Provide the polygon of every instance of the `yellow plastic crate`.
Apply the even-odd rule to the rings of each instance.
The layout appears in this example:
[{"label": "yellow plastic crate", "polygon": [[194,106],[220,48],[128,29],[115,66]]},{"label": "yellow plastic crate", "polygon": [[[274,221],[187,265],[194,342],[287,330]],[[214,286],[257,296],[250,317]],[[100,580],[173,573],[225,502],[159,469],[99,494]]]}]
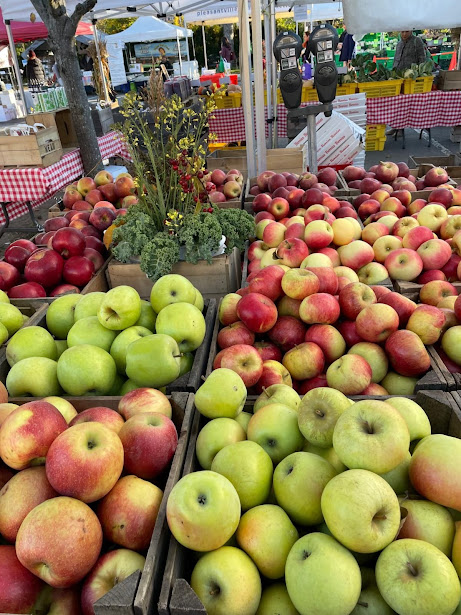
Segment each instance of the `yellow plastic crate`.
[{"label": "yellow plastic crate", "polygon": [[368,124],[366,127],[366,137],[367,141],[385,137],[386,125],[384,124]]},{"label": "yellow plastic crate", "polygon": [[229,93],[228,95],[215,95],[215,101],[218,109],[233,108],[238,108],[242,106],[242,94],[237,92],[233,93]]},{"label": "yellow plastic crate", "polygon": [[337,87],[336,92],[336,96],[348,95],[355,94],[357,89],[357,84],[355,83],[347,83]]},{"label": "yellow plastic crate", "polygon": [[373,139],[373,138],[369,139],[367,135],[366,142],[365,151],[383,151],[385,146],[386,140],[386,136],[378,138]]},{"label": "yellow plastic crate", "polygon": [[211,153],[215,151],[229,151],[242,150],[246,150],[246,146],[239,145],[237,146],[230,146],[226,143],[208,143],[208,148]]},{"label": "yellow plastic crate", "polygon": [[432,86],[434,78],[433,76],[427,76],[425,77],[420,77],[414,80],[412,79],[404,79],[403,84],[403,94],[409,94],[430,92],[432,90]]},{"label": "yellow plastic crate", "polygon": [[401,91],[402,83],[402,79],[392,80],[377,82],[367,82],[358,84],[358,90],[360,93],[365,92],[368,98],[375,97],[386,97],[399,95]]},{"label": "yellow plastic crate", "polygon": [[[277,104],[284,104],[284,103],[281,91],[280,89],[277,89]],[[267,92],[268,91],[264,90],[264,102],[266,106],[267,104]],[[254,98],[253,96],[253,100],[254,102]]]},{"label": "yellow plastic crate", "polygon": [[318,101],[318,95],[316,89],[312,88],[303,87],[302,90],[302,95],[301,102],[307,102]]}]

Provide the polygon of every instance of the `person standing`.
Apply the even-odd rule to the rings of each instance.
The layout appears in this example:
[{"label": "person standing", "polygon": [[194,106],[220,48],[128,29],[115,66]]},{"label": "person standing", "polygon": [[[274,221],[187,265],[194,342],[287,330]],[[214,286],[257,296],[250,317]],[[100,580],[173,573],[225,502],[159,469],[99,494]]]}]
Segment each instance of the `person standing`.
[{"label": "person standing", "polygon": [[220,54],[222,59],[226,62],[230,64],[234,59],[234,53],[232,49],[229,41],[227,37],[224,36],[222,39],[222,44]]},{"label": "person standing", "polygon": [[30,50],[28,54],[28,59],[25,71],[29,86],[38,86],[45,85],[46,82],[45,73],[42,63],[37,57],[34,51]]},{"label": "person standing", "polygon": [[423,41],[420,37],[414,35],[412,31],[401,31],[401,37],[397,45],[393,64],[393,68],[397,70],[404,70],[410,68],[412,64],[421,64],[425,62],[427,58],[426,48]]},{"label": "person standing", "polygon": [[340,61],[344,63],[345,66],[349,66],[350,62],[355,54],[355,42],[352,35],[347,32],[346,26],[344,23],[344,29],[339,39],[338,47],[340,50]]}]

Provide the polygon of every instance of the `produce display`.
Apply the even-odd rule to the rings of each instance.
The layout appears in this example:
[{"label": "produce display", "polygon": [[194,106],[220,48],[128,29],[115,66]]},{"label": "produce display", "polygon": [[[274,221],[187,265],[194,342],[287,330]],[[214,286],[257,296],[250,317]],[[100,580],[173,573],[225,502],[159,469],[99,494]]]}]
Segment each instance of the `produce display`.
[{"label": "produce display", "polygon": [[275,613],[341,615],[368,613],[411,615],[428,614],[451,615],[459,608],[461,598],[459,553],[461,497],[460,483],[456,478],[461,457],[461,441],[453,437],[431,433],[431,423],[421,406],[406,397],[395,397],[382,401],[367,399],[355,402],[333,388],[320,387],[309,391],[302,399],[283,383],[269,386],[254,402],[247,402],[245,383],[239,375],[223,367],[213,372],[195,395],[196,408],[206,419],[195,444],[199,470],[185,475],[173,488],[167,501],[167,519],[171,532],[180,544],[194,552],[190,584],[209,614],[247,615]]},{"label": "produce display", "polygon": [[51,397],[21,405],[9,404],[3,390],[0,406],[0,536],[6,541],[0,545],[0,612],[15,614],[61,613],[65,615],[94,615],[93,603],[138,569],[142,571],[163,495],[164,475],[174,455],[178,440],[170,401],[161,391],[141,387],[125,395],[114,408],[95,406],[78,413],[67,399]]},{"label": "produce display", "polygon": [[135,289],[127,286],[119,286],[105,293],[97,292],[85,295],[71,294],[57,298],[49,307],[46,314],[46,328],[39,326],[24,327],[12,336],[6,348],[6,357],[10,367],[6,380],[6,386],[10,397],[44,397],[65,394],[72,396],[120,395],[140,387],[162,388],[191,370],[194,358],[193,353],[201,344],[207,330],[202,312],[204,305],[200,292],[183,276],[171,274],[159,279],[152,289],[150,301],[142,301]]},{"label": "produce display", "polygon": [[204,177],[208,180],[205,185],[210,203],[215,204],[223,203],[230,200],[239,199],[241,195],[243,186],[243,176],[239,170],[233,169],[228,172],[226,172],[220,169],[216,169],[209,173]]}]

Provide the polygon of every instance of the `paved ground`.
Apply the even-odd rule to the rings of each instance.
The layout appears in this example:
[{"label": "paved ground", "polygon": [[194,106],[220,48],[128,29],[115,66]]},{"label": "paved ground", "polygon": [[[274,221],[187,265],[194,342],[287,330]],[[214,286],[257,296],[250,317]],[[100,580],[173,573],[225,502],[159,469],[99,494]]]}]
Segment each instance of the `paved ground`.
[{"label": "paved ground", "polygon": [[[403,161],[407,162],[410,155],[425,157],[446,155],[460,151],[459,144],[451,142],[449,138],[450,128],[437,128],[432,130],[432,146],[428,148],[428,141],[426,132],[421,140],[419,138],[419,132],[411,129],[406,129],[406,149],[402,150],[402,141],[401,137],[396,141],[392,138],[388,138],[384,151],[380,152],[366,152],[366,166],[367,168],[377,163],[382,160],[392,160],[396,162]],[[0,239],[0,254],[3,254],[4,250],[11,242],[22,237],[25,237],[26,233],[6,233]],[[48,210],[53,203],[54,205],[54,199],[52,199],[35,210],[35,214],[38,221],[42,223],[47,219]],[[29,221],[28,216],[24,216],[15,220],[11,223],[10,228],[21,226],[29,226]]]}]

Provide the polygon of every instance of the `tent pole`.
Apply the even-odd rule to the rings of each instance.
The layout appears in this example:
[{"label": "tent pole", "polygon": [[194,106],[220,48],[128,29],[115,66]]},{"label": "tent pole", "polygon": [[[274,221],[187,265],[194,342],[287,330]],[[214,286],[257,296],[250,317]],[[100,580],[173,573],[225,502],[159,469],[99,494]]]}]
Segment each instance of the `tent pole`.
[{"label": "tent pole", "polygon": [[180,68],[181,76],[183,72],[182,60],[180,44],[178,31],[177,33],[177,38],[176,36],[177,43],[178,55]]},{"label": "tent pole", "polygon": [[270,17],[266,11],[264,14],[265,47],[266,49],[266,85],[267,107],[268,137],[269,135],[269,147],[272,147],[273,133],[273,124],[272,120],[273,116],[272,101],[272,64],[273,60],[272,53],[272,45],[270,27]]},{"label": "tent pole", "polygon": [[261,11],[261,0],[251,0],[251,12],[254,17],[251,22],[252,26],[253,56],[254,89],[255,95],[256,129],[257,155],[258,172],[260,173],[266,170],[266,145],[264,91],[263,67],[262,44]]},{"label": "tent pole", "polygon": [[192,35],[191,40],[192,44],[193,56],[194,60],[196,60],[196,54],[195,47],[194,38]]},{"label": "tent pole", "polygon": [[186,50],[187,60],[189,63],[190,59],[189,40],[189,38],[187,35],[187,24],[185,18],[184,21],[184,26],[186,33],[186,38],[185,36],[186,44]]},{"label": "tent pole", "polygon": [[[278,136],[277,113],[277,86],[278,82],[277,69],[277,63],[274,58],[272,48],[270,48],[272,73],[271,79],[272,83],[272,101],[273,115],[272,113],[273,121],[273,133],[272,148],[278,148]],[[270,18],[271,40],[271,47],[276,37],[276,29],[275,6],[275,0],[270,0]]]},{"label": "tent pole", "polygon": [[16,74],[16,78],[18,83],[19,92],[22,104],[23,104],[25,115],[28,115],[28,111],[26,103],[24,89],[22,80],[22,76],[20,71],[17,57],[16,52],[14,40],[11,28],[10,20],[5,20],[6,29],[13,62],[14,69]]},{"label": "tent pole", "polygon": [[96,22],[97,24],[97,19],[93,19],[92,21],[94,36],[95,44],[97,53],[98,61],[99,68],[102,82],[105,101],[107,104],[110,101],[104,72],[103,67],[99,44],[99,39],[97,31]]},{"label": "tent pole", "polygon": [[238,0],[238,12],[240,39],[240,62],[242,93],[242,101],[244,114],[246,145],[247,163],[248,177],[256,177],[256,171],[254,121],[251,75],[251,71],[250,34],[249,25],[248,4],[247,0]]},{"label": "tent pole", "polygon": [[205,30],[204,22],[202,20],[202,37],[203,41],[204,57],[205,69],[208,70],[207,51],[206,43]]}]

